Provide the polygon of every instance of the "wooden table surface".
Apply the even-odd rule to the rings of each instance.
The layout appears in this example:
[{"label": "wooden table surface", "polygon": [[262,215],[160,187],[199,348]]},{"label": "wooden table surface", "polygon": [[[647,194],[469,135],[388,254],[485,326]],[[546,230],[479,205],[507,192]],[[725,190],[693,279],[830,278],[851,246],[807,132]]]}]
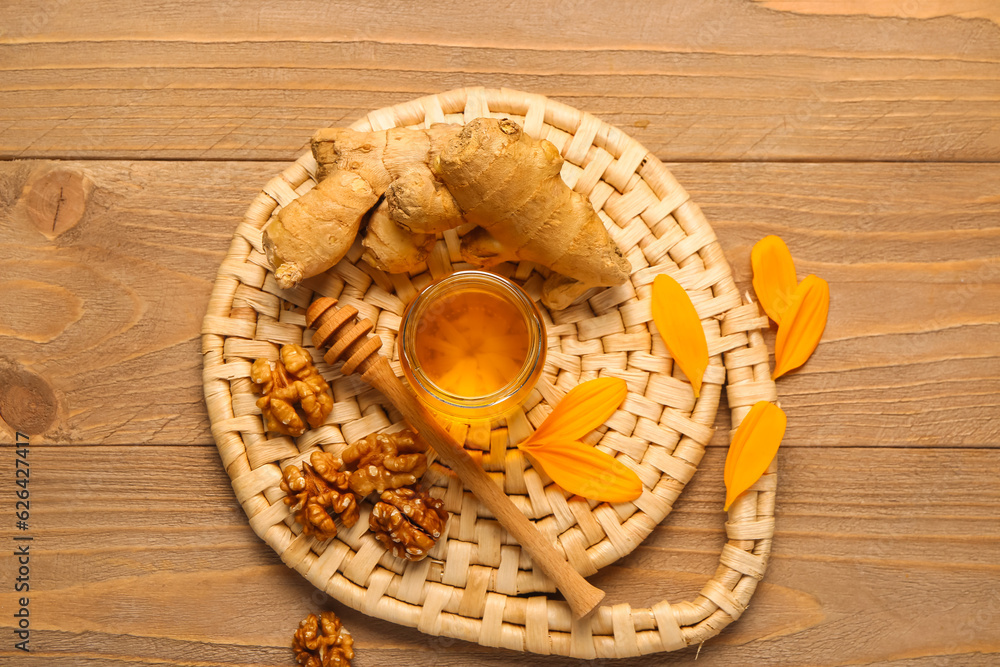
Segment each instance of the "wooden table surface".
[{"label": "wooden table surface", "polygon": [[[350,123],[371,109],[466,85],[503,86],[545,94],[618,125],[664,160],[711,220],[741,286],[749,288],[749,250],[771,232],[787,240],[802,276],[816,272],[832,286],[832,307],[824,341],[808,365],[777,383],[789,425],[781,453],[776,535],[769,570],[745,616],[703,647],[619,663],[623,665],[1000,665],[1000,3],[983,0],[715,0],[700,2],[395,2],[155,2],[132,6],[110,1],[24,0],[0,5],[0,475],[5,517],[0,524],[0,663],[7,665],[291,665],[290,634],[308,610],[336,609],[356,638],[356,665],[572,665],[578,661],[518,654],[425,635],[353,612],[309,586],[252,533],[219,462],[202,395],[199,329],[215,274],[242,213],[263,184],[303,151],[314,128]],[[713,446],[671,515],[635,552],[595,578],[614,600],[646,605],[661,598],[691,599],[714,569],[724,539],[721,478],[729,413],[723,404]],[[30,515],[27,532],[15,528],[15,429],[30,433]],[[15,649],[18,598],[30,598],[30,654]],[[30,593],[16,593],[17,545],[30,544]]]}]

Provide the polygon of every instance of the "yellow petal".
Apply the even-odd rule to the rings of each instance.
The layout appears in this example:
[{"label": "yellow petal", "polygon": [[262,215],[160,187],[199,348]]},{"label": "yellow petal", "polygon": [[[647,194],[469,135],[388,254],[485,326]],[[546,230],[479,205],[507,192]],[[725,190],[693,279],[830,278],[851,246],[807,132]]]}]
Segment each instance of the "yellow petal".
[{"label": "yellow petal", "polygon": [[756,243],[752,250],[751,257],[753,273],[753,286],[759,300],[768,316],[780,325],[784,314],[790,304],[792,296],[797,286],[797,279],[793,259],[784,241],[776,236],[770,235]]},{"label": "yellow petal", "polygon": [[547,441],[576,441],[605,422],[617,409],[627,395],[627,386],[624,380],[612,376],[588,381],[578,385],[565,395],[539,427],[524,443],[531,444]]},{"label": "yellow petal", "polygon": [[523,443],[518,446],[535,461],[554,482],[568,492],[598,501],[613,503],[629,502],[636,499],[642,494],[642,484],[635,472],[613,457],[587,444],[577,441],[564,441],[527,445]]},{"label": "yellow petal", "polygon": [[818,345],[824,331],[828,316],[830,295],[828,283],[824,280],[813,275],[808,275],[798,286],[793,294],[788,308],[778,329],[775,346],[775,362],[774,379],[804,364]]},{"label": "yellow petal", "polygon": [[686,291],[677,281],[665,274],[659,274],[654,280],[652,294],[652,315],[657,328],[671,355],[692,385],[695,397],[699,396],[703,376],[709,361],[708,356],[707,343],[700,319]]},{"label": "yellow petal", "polygon": [[748,438],[753,432],[761,418],[772,404],[764,400],[756,402],[741,422],[731,441],[728,451],[724,469],[724,482],[727,488],[731,486],[733,473],[742,450]]},{"label": "yellow petal", "polygon": [[783,411],[777,406],[767,401],[760,401],[754,405],[744,418],[732,440],[727,456],[724,472],[724,480],[727,490],[727,495],[724,510],[728,510],[734,500],[753,485],[766,472],[778,449],[785,431],[787,420]]}]

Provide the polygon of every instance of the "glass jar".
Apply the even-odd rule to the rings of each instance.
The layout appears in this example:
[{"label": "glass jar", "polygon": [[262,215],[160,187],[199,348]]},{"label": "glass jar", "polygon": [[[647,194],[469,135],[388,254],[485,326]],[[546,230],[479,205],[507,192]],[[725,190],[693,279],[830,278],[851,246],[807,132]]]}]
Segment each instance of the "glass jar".
[{"label": "glass jar", "polygon": [[456,272],[429,285],[414,298],[403,314],[398,335],[399,355],[403,373],[419,399],[432,409],[459,420],[493,419],[502,416],[525,399],[538,380],[545,362],[546,344],[545,328],[537,307],[528,295],[514,283],[498,275],[484,271],[471,270]]}]

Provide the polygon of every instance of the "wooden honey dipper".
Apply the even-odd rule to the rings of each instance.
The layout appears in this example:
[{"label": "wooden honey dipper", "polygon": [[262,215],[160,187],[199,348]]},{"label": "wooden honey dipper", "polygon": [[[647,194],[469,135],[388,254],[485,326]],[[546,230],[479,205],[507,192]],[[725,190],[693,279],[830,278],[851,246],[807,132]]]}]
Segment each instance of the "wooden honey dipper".
[{"label": "wooden honey dipper", "polygon": [[454,471],[462,482],[493,514],[504,528],[518,541],[531,557],[534,564],[554,582],[567,601],[575,618],[581,618],[594,609],[604,596],[603,592],[586,581],[522,513],[485,471],[416,398],[394,373],[387,359],[379,353],[383,343],[377,335],[369,335],[374,327],[369,319],[357,320],[358,310],[351,306],[337,308],[335,299],[323,297],[313,302],[306,311],[307,326],[314,329],[313,344],[318,349],[329,347],[323,359],[330,365],[344,359],[341,371],[345,376],[357,372],[368,384],[382,392],[411,425],[433,448],[442,461]]}]

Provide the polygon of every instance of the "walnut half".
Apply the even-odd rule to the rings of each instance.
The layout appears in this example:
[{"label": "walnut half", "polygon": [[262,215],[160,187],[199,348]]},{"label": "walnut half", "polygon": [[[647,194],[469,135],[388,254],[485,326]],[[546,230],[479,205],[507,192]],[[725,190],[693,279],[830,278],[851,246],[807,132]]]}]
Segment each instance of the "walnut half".
[{"label": "walnut half", "polygon": [[426,493],[413,488],[402,488],[394,490],[387,490],[381,494],[380,501],[376,503],[371,514],[369,524],[377,539],[383,546],[397,557],[415,561],[423,559],[443,533],[449,514],[443,507],[443,502],[430,496]]},{"label": "walnut half", "polygon": [[360,513],[355,495],[349,490],[348,475],[338,471],[342,462],[332,454],[322,451],[316,451],[311,454],[310,463],[303,462],[301,468],[291,465],[284,469],[280,487],[287,495],[284,502],[290,506],[296,519],[303,527],[303,534],[314,535],[320,540],[326,540],[336,536],[337,532],[334,516],[339,516],[345,527],[352,527],[357,523]]},{"label": "walnut half", "polygon": [[382,493],[389,490],[415,484],[427,469],[426,453],[428,445],[416,434],[408,429],[392,434],[372,434],[348,447],[343,453],[344,468],[350,471],[350,487],[359,497],[363,498],[373,492]]},{"label": "walnut half", "polygon": [[279,361],[273,362],[258,358],[251,367],[251,378],[261,396],[257,403],[265,418],[267,430],[297,437],[305,432],[307,423],[314,428],[322,425],[332,409],[333,401],[329,386],[318,372],[305,349],[298,345],[291,344],[282,346]]},{"label": "walnut half", "polygon": [[343,626],[339,618],[332,612],[323,612],[319,618],[314,614],[309,614],[300,624],[293,637],[292,646],[296,662],[303,667],[350,667],[350,660],[354,658],[353,638]]}]

